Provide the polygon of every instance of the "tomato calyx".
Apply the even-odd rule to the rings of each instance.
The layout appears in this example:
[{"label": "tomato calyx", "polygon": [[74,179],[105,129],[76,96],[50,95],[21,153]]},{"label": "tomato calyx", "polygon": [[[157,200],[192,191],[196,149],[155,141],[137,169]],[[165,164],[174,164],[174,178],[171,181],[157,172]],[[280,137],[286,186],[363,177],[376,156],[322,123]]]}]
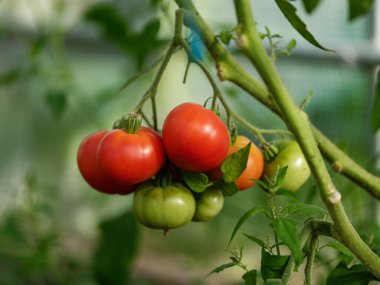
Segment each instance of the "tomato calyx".
[{"label": "tomato calyx", "polygon": [[121,129],[129,134],[134,134],[138,132],[141,126],[142,121],[142,117],[140,113],[132,112],[125,116],[124,116],[119,120],[115,122],[114,127],[114,128],[118,128]]},{"label": "tomato calyx", "polygon": [[264,143],[263,142],[262,148],[264,151],[264,155],[265,161],[270,162],[274,160],[277,156],[279,152],[278,148],[272,143],[266,143],[268,142]]}]

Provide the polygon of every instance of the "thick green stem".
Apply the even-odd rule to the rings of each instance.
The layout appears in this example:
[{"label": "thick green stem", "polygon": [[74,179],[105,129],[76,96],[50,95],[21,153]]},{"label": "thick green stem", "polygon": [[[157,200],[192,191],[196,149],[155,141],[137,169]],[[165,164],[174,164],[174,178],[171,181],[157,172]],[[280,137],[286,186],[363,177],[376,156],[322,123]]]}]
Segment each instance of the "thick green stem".
[{"label": "thick green stem", "polygon": [[318,248],[319,240],[318,234],[314,233],[311,236],[311,238],[308,252],[307,256],[307,260],[305,270],[305,281],[306,285],[312,285],[312,276],[314,261],[316,252]]},{"label": "thick green stem", "polygon": [[[281,117],[281,113],[266,87],[240,66],[236,60],[223,45],[219,43],[217,38],[209,27],[200,16],[196,9],[190,0],[175,0],[178,6],[185,9],[185,21],[186,25],[192,27],[196,26],[201,35],[204,42],[208,50],[216,62],[218,69],[218,74],[221,80],[229,80],[237,85]],[[331,162],[340,166],[340,173],[344,175],[361,187],[374,197],[380,200],[380,178],[375,176],[368,172],[349,157],[343,152],[316,128],[312,126],[313,135],[317,141],[321,151],[326,158]]]},{"label": "thick green stem", "polygon": [[[327,236],[333,237],[333,238],[337,239],[337,237],[334,232],[332,228],[332,224],[328,222],[324,221],[321,221],[316,220],[309,222],[305,225],[300,234],[300,241],[301,247],[305,247],[304,246],[306,242],[309,238],[311,234]],[[296,265],[294,258],[291,256],[288,262],[282,277],[281,285],[287,285],[294,270]]]},{"label": "thick green stem", "polygon": [[350,222],[343,208],[341,201],[341,195],[336,189],[328,173],[307,119],[302,114],[300,110],[288,92],[277,71],[270,60],[263,45],[254,20],[249,0],[234,0],[239,26],[238,30],[239,35],[238,44],[256,68],[266,84],[278,105],[287,126],[294,134],[307,160],[312,173],[320,191],[320,194],[332,218],[334,227],[338,234],[342,243],[346,245],[371,271],[375,275],[380,278],[380,259],[362,240]]}]

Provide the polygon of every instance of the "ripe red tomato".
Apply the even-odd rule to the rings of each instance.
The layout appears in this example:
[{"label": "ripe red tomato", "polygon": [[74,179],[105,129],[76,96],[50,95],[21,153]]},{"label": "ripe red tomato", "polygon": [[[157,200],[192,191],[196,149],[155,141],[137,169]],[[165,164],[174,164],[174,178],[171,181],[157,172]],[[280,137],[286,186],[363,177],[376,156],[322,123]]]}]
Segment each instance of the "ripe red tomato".
[{"label": "ripe red tomato", "polygon": [[140,127],[136,133],[128,133],[124,130],[118,129],[111,131],[104,137],[99,146],[98,151],[98,161],[100,166],[108,177],[121,184],[136,184],[147,180],[156,174],[160,170],[164,163],[165,159],[165,154],[162,140],[159,134],[150,128]]},{"label": "ripe red tomato", "polygon": [[[238,136],[234,144],[229,147],[228,154],[229,155],[245,147],[248,143],[252,143],[251,145],[246,168],[243,172],[235,182],[239,190],[244,190],[250,187],[256,183],[250,179],[259,179],[263,173],[264,165],[264,160],[263,155],[259,148],[252,142],[247,138],[243,136]],[[209,177],[214,180],[219,179],[222,174],[219,166],[208,173]]]},{"label": "ripe red tomato", "polygon": [[184,103],[174,108],[168,115],[165,120],[162,131],[163,140],[166,152],[171,162],[181,169],[196,172],[203,172],[218,166],[226,157],[230,141],[228,129],[221,119],[216,116],[213,112],[197,104],[191,103]]},{"label": "ripe red tomato", "polygon": [[105,174],[99,166],[97,160],[97,152],[99,143],[108,132],[109,131],[98,131],[86,137],[81,143],[78,150],[77,155],[77,163],[80,171],[83,177],[88,184],[95,189],[101,192],[112,194],[127,194],[133,192],[135,186],[131,185],[121,185],[116,183],[109,178]]}]

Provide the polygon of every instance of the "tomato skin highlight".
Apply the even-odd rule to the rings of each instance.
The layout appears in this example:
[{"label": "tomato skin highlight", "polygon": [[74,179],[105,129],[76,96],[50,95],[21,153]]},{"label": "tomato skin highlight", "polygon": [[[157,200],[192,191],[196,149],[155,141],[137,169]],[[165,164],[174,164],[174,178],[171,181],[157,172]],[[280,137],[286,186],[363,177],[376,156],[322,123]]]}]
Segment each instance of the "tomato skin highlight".
[{"label": "tomato skin highlight", "polygon": [[164,144],[166,152],[171,162],[179,168],[184,170],[196,172],[203,172],[212,169],[221,163],[226,157],[230,141],[228,129],[224,122],[211,111],[198,104],[192,103],[184,103],[174,108],[167,116],[163,125],[162,134]]},{"label": "tomato skin highlight", "polygon": [[[264,167],[264,158],[262,153],[260,149],[250,140],[246,137],[242,136],[238,136],[234,144],[229,147],[228,151],[228,155],[230,155],[245,147],[249,142],[251,145],[248,157],[247,166],[243,172],[235,182],[235,183],[239,190],[246,190],[257,182],[250,180],[253,179],[259,180],[262,175]],[[213,180],[219,179],[222,175],[221,166],[220,166],[208,172],[208,176]]]},{"label": "tomato skin highlight", "polygon": [[179,227],[191,221],[195,211],[196,204],[195,199],[191,191],[186,187],[181,184],[175,184],[163,187],[152,185],[148,183],[143,183],[137,188],[133,198],[133,212],[137,220],[142,224],[150,228],[167,230]]},{"label": "tomato skin highlight", "polygon": [[137,184],[147,180],[156,174],[164,164],[165,160],[165,155],[162,140],[159,134],[150,128],[140,127],[139,131],[130,134],[120,129],[116,129],[108,133],[101,141],[98,150],[98,161],[101,168],[108,177],[121,184]]},{"label": "tomato skin highlight", "polygon": [[135,187],[134,185],[121,185],[116,183],[105,174],[100,167],[97,160],[97,155],[98,147],[100,142],[109,131],[99,131],[89,135],[83,139],[78,149],[77,154],[77,164],[81,174],[84,179],[91,187],[100,192],[111,194],[128,194],[134,191]]},{"label": "tomato skin highlight", "polygon": [[264,174],[268,177],[272,176],[277,167],[281,167],[288,166],[284,181],[281,187],[283,189],[291,191],[297,191],[306,181],[310,175],[310,170],[302,151],[298,144],[295,140],[281,140],[273,143],[278,148],[279,152],[275,158],[270,162],[265,163]]}]

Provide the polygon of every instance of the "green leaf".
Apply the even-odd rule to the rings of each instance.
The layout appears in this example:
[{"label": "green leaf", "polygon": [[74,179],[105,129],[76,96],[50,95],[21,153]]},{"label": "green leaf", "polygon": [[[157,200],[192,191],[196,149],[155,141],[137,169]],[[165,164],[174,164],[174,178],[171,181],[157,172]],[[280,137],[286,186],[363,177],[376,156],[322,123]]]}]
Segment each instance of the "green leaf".
[{"label": "green leaf", "polygon": [[236,265],[236,263],[232,262],[228,262],[230,263],[223,264],[215,268],[209,273],[206,275],[208,276],[214,273],[218,273],[228,268],[232,267]]},{"label": "green leaf", "polygon": [[53,114],[57,119],[60,119],[63,115],[66,109],[67,105],[67,94],[62,91],[52,90],[47,93],[45,98],[46,102]]},{"label": "green leaf", "polygon": [[128,282],[131,264],[137,248],[138,235],[136,222],[132,212],[129,211],[118,217],[100,223],[101,237],[93,259],[93,273],[98,284],[106,284],[110,285],[127,284]]},{"label": "green leaf", "polygon": [[129,32],[127,29],[126,22],[124,17],[114,4],[110,3],[105,3],[103,2],[92,6],[86,11],[84,16],[86,20],[93,23],[98,26],[101,30],[104,37],[110,40],[125,49],[128,41],[128,36]]},{"label": "green leaf", "polygon": [[207,175],[203,173],[191,172],[186,171],[182,171],[182,177],[189,188],[195,192],[199,193],[203,192],[206,188],[210,186],[209,180]]},{"label": "green leaf", "polygon": [[229,246],[237,232],[242,225],[251,217],[255,215],[265,211],[266,207],[261,205],[259,206],[254,207],[245,213],[244,213],[242,217],[240,218],[235,226],[230,238],[228,245]]},{"label": "green leaf", "polygon": [[290,199],[296,201],[298,201],[297,197],[294,193],[294,192],[288,190],[282,189],[280,189],[275,192],[276,197],[277,196],[286,196]]},{"label": "green leaf", "polygon": [[282,280],[280,279],[268,279],[265,281],[265,285],[280,285],[282,284]]},{"label": "green leaf", "polygon": [[142,34],[148,38],[152,38],[156,37],[159,31],[160,27],[160,21],[157,19],[155,19],[147,23],[143,29]]},{"label": "green leaf", "polygon": [[251,270],[247,272],[242,276],[242,277],[245,282],[244,281],[244,285],[256,285],[257,273],[257,271],[255,270]]},{"label": "green leaf", "polygon": [[262,187],[262,189],[267,192],[269,190],[269,186],[264,181],[256,179],[248,179],[252,181],[253,181],[259,185],[261,189]]},{"label": "green leaf", "polygon": [[261,254],[261,274],[265,282],[269,279],[275,279],[282,278],[283,273],[285,269],[290,256],[272,255],[264,250],[265,249],[262,249]]},{"label": "green leaf", "polygon": [[307,13],[311,14],[317,7],[320,3],[320,0],[302,0],[304,7],[307,12]]},{"label": "green leaf", "polygon": [[260,246],[260,247],[265,248],[267,247],[266,243],[260,239],[254,236],[243,233],[244,237],[245,236],[252,241]]},{"label": "green leaf", "polygon": [[232,31],[222,31],[219,35],[219,37],[223,44],[227,45],[227,47],[230,43],[233,37],[232,33],[230,32]]},{"label": "green leaf", "polygon": [[297,43],[298,42],[294,39],[291,39],[293,40],[289,40],[291,41],[287,44],[286,49],[288,52],[292,50],[296,47]]},{"label": "green leaf", "polygon": [[370,281],[375,280],[379,280],[372,274],[371,274],[365,266],[361,264],[352,265],[349,269],[345,264],[341,263],[336,266],[336,268],[331,271],[326,281],[326,285],[367,285]]},{"label": "green leaf", "polygon": [[372,8],[374,1],[375,0],[348,0],[349,2],[349,20],[351,21],[367,13]]},{"label": "green leaf", "polygon": [[288,167],[289,166],[284,166],[279,169],[277,173],[276,171],[275,184],[274,183],[275,187],[276,190],[280,188],[284,181]]},{"label": "green leaf", "polygon": [[302,261],[302,251],[300,242],[295,222],[289,219],[285,218],[277,218],[273,221],[272,225],[276,233],[279,237],[288,247],[291,251],[297,265],[301,263]]},{"label": "green leaf", "polygon": [[333,248],[337,250],[341,253],[349,257],[353,257],[354,256],[348,248],[339,242],[335,241],[332,241],[323,246],[324,247],[328,247]]},{"label": "green leaf", "polygon": [[219,180],[215,185],[215,187],[219,188],[223,195],[224,196],[226,197],[234,195],[237,193],[238,193],[239,189],[238,188],[234,182],[228,183],[222,180]]},{"label": "green leaf", "polygon": [[291,25],[296,29],[301,36],[311,44],[323,50],[328,51],[333,51],[331,50],[326,48],[321,45],[307,29],[307,27],[304,22],[300,19],[296,13],[296,9],[291,3],[286,0],[275,0],[278,6]]},{"label": "green leaf", "polygon": [[285,207],[283,211],[285,212],[287,216],[290,215],[300,215],[306,217],[318,215],[323,215],[327,214],[326,210],[320,207],[312,205],[301,203],[292,203]]},{"label": "green leaf", "polygon": [[230,155],[226,158],[222,164],[221,169],[223,176],[224,181],[229,182],[233,182],[237,179],[238,179],[245,169],[247,165],[250,147],[251,147],[251,143],[250,143],[245,146],[245,147]]},{"label": "green leaf", "polygon": [[379,113],[380,107],[380,68],[377,73],[377,78],[376,82],[373,107],[372,112],[372,128],[374,133],[378,131],[380,127],[380,111]]}]

